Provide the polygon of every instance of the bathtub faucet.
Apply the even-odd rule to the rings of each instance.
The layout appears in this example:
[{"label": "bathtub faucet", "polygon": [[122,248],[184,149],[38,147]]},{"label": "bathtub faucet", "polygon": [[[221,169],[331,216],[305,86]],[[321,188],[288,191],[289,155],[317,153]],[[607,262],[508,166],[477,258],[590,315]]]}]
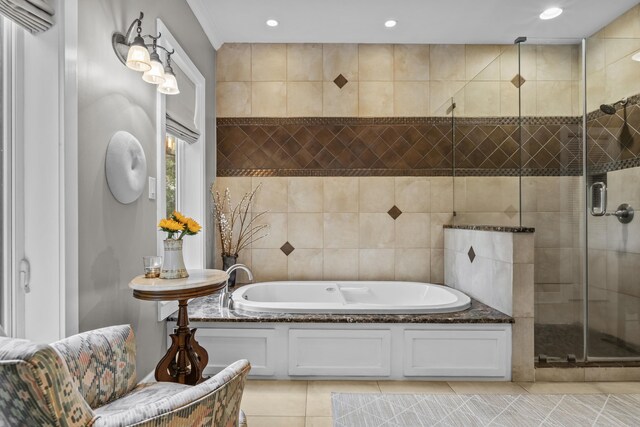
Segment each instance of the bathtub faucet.
[{"label": "bathtub faucet", "polygon": [[[229,277],[226,282],[220,298],[220,304],[221,308],[227,308],[231,309],[233,304],[232,295],[229,289]],[[238,270],[242,270],[246,272],[250,283],[252,283],[254,279],[251,271],[246,265],[242,264],[234,264],[225,271],[230,277],[232,272]]]}]

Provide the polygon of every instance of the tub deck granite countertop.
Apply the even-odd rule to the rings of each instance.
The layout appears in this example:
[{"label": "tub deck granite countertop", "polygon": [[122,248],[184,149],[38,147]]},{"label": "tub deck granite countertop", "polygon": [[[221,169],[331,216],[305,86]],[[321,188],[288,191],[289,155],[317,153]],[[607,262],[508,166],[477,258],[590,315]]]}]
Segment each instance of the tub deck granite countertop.
[{"label": "tub deck granite countertop", "polygon": [[[446,323],[514,323],[514,318],[471,298],[471,307],[463,311],[450,313],[414,314],[344,314],[310,313],[300,314],[282,313],[251,312],[220,309],[219,304],[220,292],[208,296],[195,299],[188,304],[189,322],[252,322],[269,323],[276,322],[299,323]],[[171,321],[177,321],[176,312],[167,319]]]}]

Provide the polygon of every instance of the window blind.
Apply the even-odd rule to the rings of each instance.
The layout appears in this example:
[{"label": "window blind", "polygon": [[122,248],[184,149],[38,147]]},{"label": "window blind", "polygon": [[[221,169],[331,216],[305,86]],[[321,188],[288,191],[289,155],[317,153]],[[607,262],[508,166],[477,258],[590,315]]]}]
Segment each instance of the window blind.
[{"label": "window blind", "polygon": [[166,95],[166,131],[189,143],[196,143],[200,136],[200,133],[195,123],[196,105],[196,90],[195,85],[174,62],[172,66],[181,92],[176,95]]},{"label": "window blind", "polygon": [[42,32],[48,30],[54,23],[53,17],[55,10],[43,0],[0,0],[0,14],[6,17],[32,33]]}]

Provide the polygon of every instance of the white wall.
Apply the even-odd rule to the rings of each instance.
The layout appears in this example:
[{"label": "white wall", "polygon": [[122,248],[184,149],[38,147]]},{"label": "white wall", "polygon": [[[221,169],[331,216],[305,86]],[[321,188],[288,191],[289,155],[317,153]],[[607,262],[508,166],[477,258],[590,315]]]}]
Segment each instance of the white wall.
[{"label": "white wall", "polygon": [[[129,205],[122,205],[113,198],[106,183],[104,171],[105,151],[110,138],[118,130],[129,131],[139,139],[145,151],[148,165],[155,165],[156,132],[155,126],[156,102],[155,87],[142,81],[139,73],[129,70],[119,62],[112,50],[110,37],[114,31],[124,31],[141,10],[145,13],[143,27],[144,33],[154,32],[156,19],[161,18],[207,80],[207,151],[212,157],[215,152],[215,52],[185,0],[139,0],[135,1],[85,0],[79,2],[78,91],[79,100],[78,128],[79,222],[79,309],[80,330],[87,330],[122,323],[132,323],[137,336],[139,368],[140,375],[153,370],[165,347],[162,323],[157,322],[156,303],[135,300],[127,286],[130,279],[141,272],[141,256],[156,253],[156,215],[155,202],[146,198],[146,191],[140,199]],[[215,177],[215,169],[209,169],[206,176]],[[213,167],[215,159],[207,159],[208,167]],[[149,174],[155,177],[155,170],[149,168]]]}]

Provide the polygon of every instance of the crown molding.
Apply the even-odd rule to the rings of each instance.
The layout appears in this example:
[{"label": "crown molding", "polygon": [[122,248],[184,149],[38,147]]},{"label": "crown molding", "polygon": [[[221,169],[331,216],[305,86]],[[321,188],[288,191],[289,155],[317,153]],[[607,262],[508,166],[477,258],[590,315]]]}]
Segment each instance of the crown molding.
[{"label": "crown molding", "polygon": [[187,0],[187,2],[207,36],[214,49],[218,50],[224,43],[216,33],[217,33],[215,26],[204,3],[204,0]]}]

